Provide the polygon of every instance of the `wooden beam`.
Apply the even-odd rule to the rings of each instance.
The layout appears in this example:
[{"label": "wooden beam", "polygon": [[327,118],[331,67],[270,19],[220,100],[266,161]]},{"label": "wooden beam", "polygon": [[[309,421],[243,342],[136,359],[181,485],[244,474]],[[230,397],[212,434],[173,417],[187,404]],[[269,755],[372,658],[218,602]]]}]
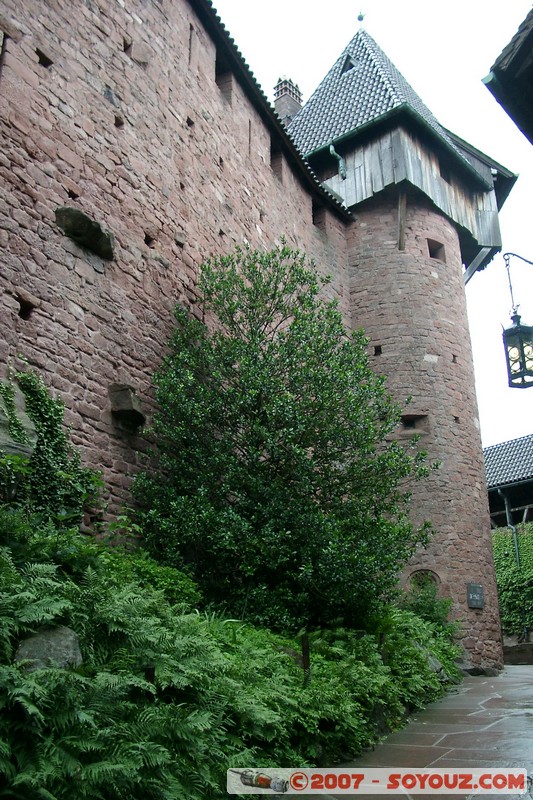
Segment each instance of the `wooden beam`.
[{"label": "wooden beam", "polygon": [[485,247],[482,248],[466,270],[464,274],[464,284],[466,285],[477,270],[482,262],[490,252],[492,248]]},{"label": "wooden beam", "polygon": [[400,189],[398,197],[398,250],[403,251],[405,250],[405,227],[407,203],[406,193],[405,189]]}]

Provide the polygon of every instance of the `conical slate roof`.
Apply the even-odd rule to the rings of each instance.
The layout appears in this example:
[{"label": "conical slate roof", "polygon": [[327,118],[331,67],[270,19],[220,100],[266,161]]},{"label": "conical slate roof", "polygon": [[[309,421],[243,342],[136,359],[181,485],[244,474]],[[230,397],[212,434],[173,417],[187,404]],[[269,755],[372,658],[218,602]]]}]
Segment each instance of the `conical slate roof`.
[{"label": "conical slate roof", "polygon": [[360,29],[307,102],[290,124],[289,133],[302,153],[308,155],[333,141],[375,121],[399,108],[406,107],[415,112],[425,125],[429,126],[447,148],[453,150],[464,164],[465,159],[436,119],[409,84],[373,39],[364,29]]}]

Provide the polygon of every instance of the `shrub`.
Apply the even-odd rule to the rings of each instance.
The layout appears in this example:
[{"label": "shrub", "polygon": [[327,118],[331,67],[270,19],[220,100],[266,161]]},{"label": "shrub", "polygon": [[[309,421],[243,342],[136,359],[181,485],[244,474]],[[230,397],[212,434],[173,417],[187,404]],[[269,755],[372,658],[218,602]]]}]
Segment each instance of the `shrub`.
[{"label": "shrub", "polygon": [[363,332],[347,333],[335,303],[320,299],[321,284],[326,283],[302,254],[283,246],[265,254],[245,248],[203,264],[200,286],[206,317],[213,323],[211,329],[178,307],[171,351],[155,378],[159,409],[154,425],[159,470],[137,477],[134,490],[143,507],[140,518],[149,548],[163,562],[190,570],[208,600],[224,605],[231,614],[284,631],[327,626],[337,619],[354,626],[392,594],[400,567],[426,537],[427,529],[415,530],[407,517],[409,497],[404,488],[405,479],[425,475],[424,454],[409,453],[399,444],[384,439],[399,423],[401,410],[385,391],[383,380],[369,368]]},{"label": "shrub", "polygon": [[[0,514],[0,692],[0,781],[7,797],[28,800],[35,798],[125,800],[225,798],[225,770],[231,766],[287,766],[336,762],[357,755],[387,729],[401,723],[407,707],[438,697],[445,689],[429,670],[420,648],[434,649],[430,626],[403,612],[391,618],[388,635],[394,657],[384,664],[379,636],[340,629],[311,634],[311,682],[304,683],[297,641],[213,613],[189,612],[167,602],[164,592],[138,583],[118,562],[127,555],[86,540],[73,531],[58,531],[20,510]],[[30,672],[13,658],[19,641],[43,625],[68,625],[79,634],[84,663],[76,669],[47,668]],[[145,562],[143,554],[136,554],[131,562]]]}]

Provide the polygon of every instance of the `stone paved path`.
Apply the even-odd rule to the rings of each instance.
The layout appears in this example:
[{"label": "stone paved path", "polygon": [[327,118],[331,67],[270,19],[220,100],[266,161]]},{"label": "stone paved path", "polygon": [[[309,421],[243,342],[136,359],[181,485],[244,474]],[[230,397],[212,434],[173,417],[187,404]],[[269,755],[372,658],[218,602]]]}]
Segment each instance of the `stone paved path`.
[{"label": "stone paved path", "polygon": [[[426,710],[415,715],[404,729],[391,735],[381,744],[347,766],[351,768],[366,767],[436,767],[441,768],[462,767],[466,771],[478,767],[523,767],[533,775],[533,666],[509,666],[497,677],[467,677],[462,685],[453,690],[447,697],[430,705]],[[396,796],[422,800],[430,798],[444,800],[460,800],[466,798],[482,798],[486,800],[518,797],[518,795],[472,794],[436,795],[389,794],[372,796],[373,800]],[[331,800],[339,795],[326,795],[314,797]]]}]

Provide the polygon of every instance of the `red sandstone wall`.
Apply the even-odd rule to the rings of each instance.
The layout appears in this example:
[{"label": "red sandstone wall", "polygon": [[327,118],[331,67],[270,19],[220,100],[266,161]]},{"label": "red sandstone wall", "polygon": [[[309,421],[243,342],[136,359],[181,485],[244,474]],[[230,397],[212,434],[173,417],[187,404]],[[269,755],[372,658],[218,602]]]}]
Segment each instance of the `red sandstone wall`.
[{"label": "red sandstone wall", "polygon": [[[413,394],[410,412],[429,415],[423,444],[443,465],[428,485],[415,488],[415,507],[434,520],[439,537],[419,561],[436,569],[445,588],[457,599],[463,621],[472,627],[472,663],[497,664],[501,656],[484,482],[457,238],[453,227],[422,204],[409,204],[405,254],[397,252],[396,201],[377,200],[357,210],[358,220],[351,233],[351,294],[347,291],[345,228],[332,213],[313,226],[311,197],[284,163],[281,182],[270,167],[270,134],[236,81],[230,104],[215,81],[215,48],[186,1],[96,0],[4,0],[0,28],[9,33],[0,69],[0,184],[3,192],[0,213],[0,370],[20,354],[38,367],[67,404],[67,417],[87,464],[103,469],[113,502],[127,499],[128,472],[135,468],[138,438],[121,433],[112,422],[107,389],[114,382],[132,384],[148,409],[150,375],[161,359],[171,327],[174,301],[194,305],[197,270],[204,257],[225,252],[245,239],[255,246],[270,246],[281,234],[316,258],[323,269],[336,275],[332,289],[355,325],[363,325],[383,354],[374,358],[400,400]],[[54,210],[63,204],[79,207],[112,230],[116,237],[115,260],[106,263],[75,246],[55,225]],[[466,580],[485,585],[486,610],[467,611],[464,600]],[[42,304],[26,319],[19,318],[18,288],[31,292]],[[426,237],[445,242],[449,262],[445,266],[427,257]],[[54,63],[48,67],[39,63],[38,50]]]},{"label": "red sandstone wall", "polygon": [[[245,240],[257,247],[271,247],[281,234],[313,256],[325,271],[336,276],[331,290],[347,309],[347,294],[344,290],[345,240],[344,224],[328,212],[327,233],[312,224],[312,198],[285,163],[281,182],[270,167],[270,134],[235,80],[230,104],[215,81],[215,48],[186,0],[116,0],[23,0],[3,0],[0,26],[6,34],[0,77],[0,184],[2,188],[0,243],[4,251],[0,271],[0,370],[20,355],[39,368],[66,403],[74,440],[81,446],[85,463],[103,470],[113,501],[127,499],[127,474],[135,466],[138,438],[119,431],[111,418],[107,389],[114,381],[133,385],[148,409],[150,375],[161,359],[172,324],[172,310],[175,300],[194,305],[198,266],[208,256],[229,251]],[[107,263],[79,248],[56,227],[54,210],[63,205],[77,206],[110,229],[116,237],[115,259]],[[31,292],[42,304],[25,320],[18,316],[17,288]],[[49,67],[39,63],[38,50],[54,63]]]},{"label": "red sandstone wall", "polygon": [[[388,387],[400,402],[412,396],[405,413],[418,416],[415,430],[405,429],[399,437],[410,438],[414,432],[420,434],[420,447],[428,451],[430,461],[441,461],[440,469],[432,474],[431,478],[413,487],[413,515],[420,521],[430,518],[437,534],[427,550],[422,550],[407,570],[407,576],[416,569],[430,569],[438,573],[443,593],[454,598],[457,615],[468,635],[463,642],[474,665],[501,666],[502,653],[487,496],[483,462],[458,238],[454,227],[418,193],[408,197],[404,252],[398,250],[397,195],[388,195],[357,207],[357,219],[350,233],[351,300],[354,326],[363,326],[370,338],[369,354],[377,370],[388,376]],[[484,585],[485,609],[468,609],[466,600],[467,582]],[[447,263],[429,257],[427,238],[443,243]],[[373,355],[380,346],[381,354]]]}]

